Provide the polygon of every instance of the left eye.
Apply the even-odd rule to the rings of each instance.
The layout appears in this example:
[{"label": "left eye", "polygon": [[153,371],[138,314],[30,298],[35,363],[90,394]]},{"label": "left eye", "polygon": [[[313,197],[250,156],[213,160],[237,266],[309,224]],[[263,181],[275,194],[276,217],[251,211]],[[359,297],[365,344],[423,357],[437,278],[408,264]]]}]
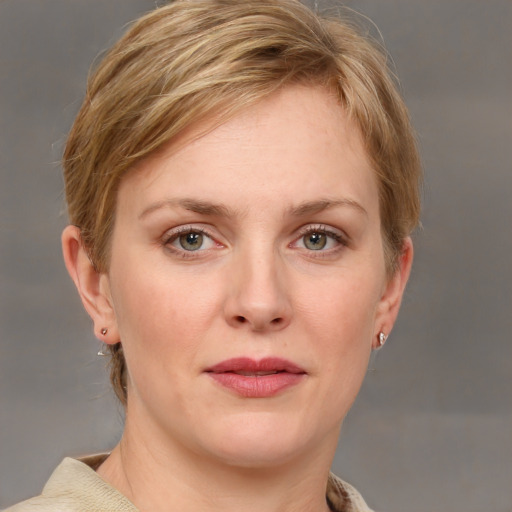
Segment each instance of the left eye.
[{"label": "left eye", "polygon": [[209,236],[202,232],[190,230],[177,235],[172,239],[170,245],[178,249],[190,252],[209,249],[213,247],[215,243]]},{"label": "left eye", "polygon": [[322,233],[313,232],[313,233],[307,235],[302,238],[304,245],[307,249],[314,250],[320,250],[324,249],[327,244],[328,240],[326,234]]},{"label": "left eye", "polygon": [[342,243],[341,237],[334,233],[319,230],[315,230],[307,233],[297,240],[295,244],[298,247],[313,251],[317,251],[328,250],[334,248]]}]

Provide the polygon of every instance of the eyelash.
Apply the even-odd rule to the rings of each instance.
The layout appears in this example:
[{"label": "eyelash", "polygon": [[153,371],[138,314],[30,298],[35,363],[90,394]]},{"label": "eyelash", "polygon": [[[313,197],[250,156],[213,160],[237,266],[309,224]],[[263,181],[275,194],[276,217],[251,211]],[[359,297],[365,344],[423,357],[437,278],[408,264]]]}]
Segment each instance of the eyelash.
[{"label": "eyelash", "polygon": [[184,225],[177,228],[171,232],[167,232],[164,236],[162,242],[167,249],[177,255],[185,259],[188,258],[196,258],[200,255],[196,253],[206,252],[209,249],[199,249],[195,251],[188,251],[184,249],[180,249],[172,246],[172,243],[179,239],[179,237],[185,234],[199,234],[211,240],[214,245],[221,246],[221,244],[214,239],[214,237],[204,228],[200,226],[188,226]]},{"label": "eyelash", "polygon": [[338,231],[336,231],[322,224],[316,225],[309,225],[302,228],[299,232],[299,236],[291,245],[296,244],[299,240],[303,240],[307,236],[316,233],[322,234],[333,240],[338,244],[336,247],[324,250],[321,249],[316,251],[315,250],[304,248],[308,253],[312,253],[316,257],[326,257],[348,246],[348,240],[346,236]]},{"label": "eyelash", "polygon": [[[293,248],[298,242],[307,236],[316,233],[324,235],[339,244],[335,247],[324,250],[322,249],[316,250],[305,248],[301,248],[312,256],[317,257],[327,257],[349,245],[346,236],[322,224],[310,225],[305,226],[299,230],[299,236],[288,246]],[[221,243],[217,242],[210,232],[202,226],[189,226],[185,225],[177,228],[171,232],[167,232],[162,239],[162,243],[166,248],[182,258],[198,258],[200,254],[210,249],[200,249],[193,251],[189,251],[173,247],[172,244],[181,236],[185,234],[199,234],[211,240],[214,245],[222,247]]]}]

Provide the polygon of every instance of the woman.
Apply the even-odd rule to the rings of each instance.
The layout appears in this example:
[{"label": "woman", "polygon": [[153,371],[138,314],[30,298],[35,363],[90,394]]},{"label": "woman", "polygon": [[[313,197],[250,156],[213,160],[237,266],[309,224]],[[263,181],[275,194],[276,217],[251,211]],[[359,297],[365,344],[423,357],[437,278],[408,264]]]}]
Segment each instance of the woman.
[{"label": "woman", "polygon": [[369,511],[356,489],[329,474],[341,424],[362,383],[371,350],[380,348],[394,325],[414,254],[409,236],[418,221],[420,166],[407,112],[386,69],[385,56],[345,22],[320,19],[296,0],[196,0],[175,2],[142,17],[110,51],[91,78],[85,100],[68,139],[64,157],[64,172],[70,221],[62,236],[64,259],[98,336],[112,354],[111,377],[116,394],[127,409],[123,438],[111,453],[79,460],[64,459],[39,497],[13,507],[11,511],[50,510],[268,510]]}]

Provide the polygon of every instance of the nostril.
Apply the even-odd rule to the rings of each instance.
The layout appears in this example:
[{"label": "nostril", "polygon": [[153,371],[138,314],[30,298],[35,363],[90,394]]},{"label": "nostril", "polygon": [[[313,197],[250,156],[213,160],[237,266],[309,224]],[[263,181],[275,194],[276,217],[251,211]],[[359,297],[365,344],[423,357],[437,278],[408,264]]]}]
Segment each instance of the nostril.
[{"label": "nostril", "polygon": [[264,320],[255,318],[254,320],[249,316],[248,318],[242,315],[238,315],[233,317],[233,321],[239,324],[243,324],[248,323],[252,325],[256,330],[265,330],[265,325],[268,327],[272,326],[276,327],[280,327],[285,324],[285,319],[282,317],[277,317],[271,320],[267,324]]}]

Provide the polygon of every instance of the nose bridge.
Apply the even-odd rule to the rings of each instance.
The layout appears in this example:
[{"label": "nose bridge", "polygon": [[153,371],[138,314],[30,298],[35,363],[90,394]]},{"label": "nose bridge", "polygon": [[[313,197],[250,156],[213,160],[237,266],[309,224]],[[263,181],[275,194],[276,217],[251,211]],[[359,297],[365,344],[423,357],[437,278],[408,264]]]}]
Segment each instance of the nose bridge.
[{"label": "nose bridge", "polygon": [[274,245],[265,240],[257,241],[253,240],[236,251],[234,266],[236,267],[230,275],[230,289],[226,312],[230,323],[237,326],[245,325],[249,328],[258,331],[283,329],[289,323],[291,316],[291,306],[287,292],[284,263]]}]

